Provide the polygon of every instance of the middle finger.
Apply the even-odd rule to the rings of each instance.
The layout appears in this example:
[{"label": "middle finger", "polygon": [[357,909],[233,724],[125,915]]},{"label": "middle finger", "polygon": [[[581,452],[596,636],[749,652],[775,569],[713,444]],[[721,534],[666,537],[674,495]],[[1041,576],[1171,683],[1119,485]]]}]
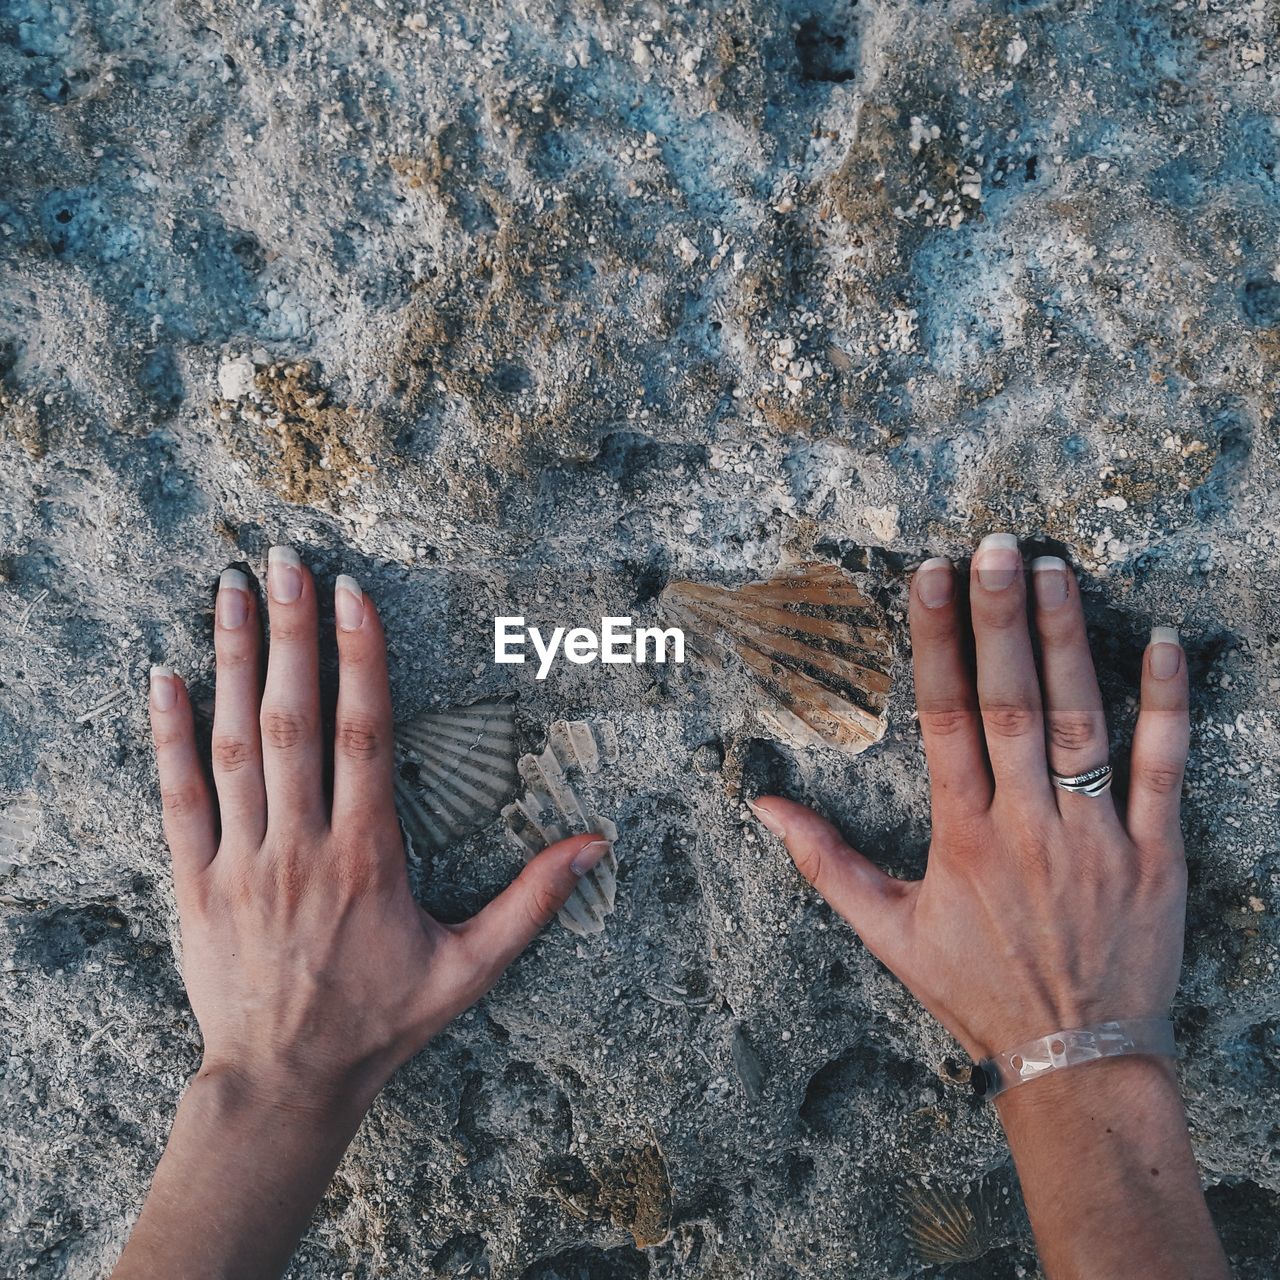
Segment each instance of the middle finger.
[{"label": "middle finger", "polygon": [[1047,770],[1040,689],[1027,622],[1026,586],[1017,538],[1005,532],[985,536],[975,553],[971,568],[970,606],[975,643],[979,703],[997,797],[1002,788],[1019,802],[1040,806],[1052,804],[1052,790]]},{"label": "middle finger", "polygon": [[261,728],[269,828],[283,823],[321,825],[328,823],[323,805],[321,728],[318,676],[317,606],[314,582],[292,548],[276,546],[270,549],[268,571],[270,637],[267,678],[261,708]]}]

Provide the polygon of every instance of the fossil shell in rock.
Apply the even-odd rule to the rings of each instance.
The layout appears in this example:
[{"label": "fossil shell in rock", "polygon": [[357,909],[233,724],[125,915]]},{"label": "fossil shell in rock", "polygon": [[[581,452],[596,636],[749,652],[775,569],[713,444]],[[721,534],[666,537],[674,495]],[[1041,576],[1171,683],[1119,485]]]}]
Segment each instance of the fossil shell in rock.
[{"label": "fossil shell in rock", "polygon": [[940,1265],[977,1260],[998,1243],[998,1234],[994,1226],[997,1196],[982,1183],[975,1188],[960,1190],[911,1182],[900,1190],[899,1198],[906,1216],[905,1235],[922,1261]]},{"label": "fossil shell in rock", "polygon": [[[596,810],[594,797],[602,772],[619,759],[617,733],[608,722],[558,721],[549,726],[546,748],[539,754],[521,756],[517,768],[527,787],[526,794],[502,810],[510,835],[528,859],[558,840],[589,832],[599,832],[612,844],[618,836],[615,824]],[[617,862],[612,850],[584,877],[559,914],[561,924],[579,936],[602,932],[605,917],[612,912],[615,899]]]},{"label": "fossil shell in rock", "polygon": [[672,1191],[666,1158],[655,1142],[645,1146],[617,1153],[598,1176],[599,1187],[598,1202],[609,1214],[616,1226],[631,1231],[636,1249],[641,1250],[665,1243],[671,1236]]},{"label": "fossil shell in rock", "polygon": [[750,1041],[745,1028],[741,1023],[736,1023],[733,1028],[730,1044],[731,1056],[745,1093],[751,1104],[759,1101],[763,1094],[767,1076],[766,1070]]},{"label": "fossil shell in rock", "polygon": [[729,653],[741,661],[758,695],[756,714],[778,738],[798,748],[825,743],[854,755],[880,739],[885,731],[892,651],[891,636],[879,612],[844,570],[826,563],[805,563],[787,567],[772,578],[733,589],[682,581],[669,584],[660,597],[665,611],[684,628],[690,649],[717,667]]},{"label": "fossil shell in rock", "polygon": [[0,810],[0,875],[5,875],[26,862],[26,856],[36,842],[42,815],[38,800],[34,794],[24,794],[13,799]]},{"label": "fossil shell in rock", "polygon": [[509,701],[492,700],[426,714],[396,727],[397,762],[395,788],[398,811],[411,844],[441,849],[481,827],[497,814],[513,792],[517,783],[514,704]]}]

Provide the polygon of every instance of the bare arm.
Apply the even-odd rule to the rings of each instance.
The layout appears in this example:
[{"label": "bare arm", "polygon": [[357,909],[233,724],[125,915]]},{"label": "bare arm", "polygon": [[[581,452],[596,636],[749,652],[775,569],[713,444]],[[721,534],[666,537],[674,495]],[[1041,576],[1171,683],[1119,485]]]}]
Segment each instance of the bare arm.
[{"label": "bare arm", "polygon": [[1046,1274],[1051,1277],[1223,1277],[1229,1274],[1205,1202],[1172,1066],[1166,1059],[1131,1057],[1088,1064],[1010,1091],[996,1102],[1016,1163]]},{"label": "bare arm", "polygon": [[[756,803],[757,816],[784,840],[799,869],[976,1060],[1060,1030],[1107,1020],[1167,1016],[1181,966],[1186,873],[1179,819],[1179,793],[1189,740],[1187,667],[1175,635],[1158,632],[1146,651],[1127,811],[1121,816],[1111,797],[1069,794],[1052,786],[1049,771],[1078,774],[1107,760],[1108,738],[1075,578],[1060,560],[1036,561],[1032,612],[1042,654],[1038,670],[1028,627],[1027,585],[1016,541],[997,534],[979,547],[970,576],[970,619],[958,607],[954,572],[947,561],[927,561],[912,582],[910,615],[919,717],[930,773],[933,831],[926,876],[913,884],[891,879],[848,845],[832,826],[803,806],[772,796]],[[1229,1272],[1204,1202],[1171,1063],[1152,1057],[1127,1057],[1071,1067],[1003,1093],[996,1104],[1013,1152],[1046,1273],[1054,1280],[1126,1280],[1135,1276],[1216,1280]],[[970,626],[976,655],[976,681],[964,653]]]},{"label": "bare arm", "polygon": [[184,979],[204,1040],[204,1064],[186,1091],[140,1218],[114,1273],[115,1279],[255,1280],[279,1275],[371,1101],[396,1068],[485,992],[553,915],[608,846],[588,835],[564,841],[539,854],[508,889],[464,925],[441,925],[418,907],[411,894],[392,797],[392,723],[383,634],[376,610],[351,579],[340,579],[335,598],[340,666],[332,806],[325,800],[318,678],[317,603],[313,579],[291,551],[273,548],[268,579],[272,640],[264,691],[256,603],[242,574],[224,573],[216,610],[217,689],[213,749],[217,812],[196,751],[191,707],[182,681],[163,668],[152,673],[151,714],[184,946]]}]

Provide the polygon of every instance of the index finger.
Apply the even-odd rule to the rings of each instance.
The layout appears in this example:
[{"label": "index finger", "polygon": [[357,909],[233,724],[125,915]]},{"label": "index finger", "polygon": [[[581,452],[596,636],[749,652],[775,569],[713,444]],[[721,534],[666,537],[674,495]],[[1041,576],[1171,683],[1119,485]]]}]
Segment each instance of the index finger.
[{"label": "index finger", "polygon": [[189,872],[202,870],[212,861],[217,849],[211,794],[195,744],[193,715],[187,692],[181,679],[169,667],[153,666],[150,675],[150,714],[163,809],[165,835],[174,863],[175,883]]},{"label": "index finger", "polygon": [[956,574],[948,558],[936,557],[921,563],[912,579],[909,612],[919,724],[927,760],[935,825],[945,821],[948,815],[975,816],[989,808],[994,790],[981,732],[976,687],[967,662],[964,645],[964,623],[957,601]]},{"label": "index finger", "polygon": [[335,584],[335,617],[339,654],[339,681],[334,744],[334,786],[332,824],[336,832],[360,832],[379,827],[395,828],[393,777],[393,721],[384,636],[377,610],[353,577],[340,575]]}]

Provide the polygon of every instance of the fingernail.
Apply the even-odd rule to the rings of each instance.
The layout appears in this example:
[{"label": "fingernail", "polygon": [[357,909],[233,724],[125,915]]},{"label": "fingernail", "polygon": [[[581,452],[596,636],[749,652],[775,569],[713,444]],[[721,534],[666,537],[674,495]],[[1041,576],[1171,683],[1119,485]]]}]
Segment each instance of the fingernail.
[{"label": "fingernail", "polygon": [[779,819],[769,811],[752,800],[748,800],[747,804],[756,818],[773,834],[781,838],[785,836],[785,830]]},{"label": "fingernail", "polygon": [[1068,590],[1067,568],[1064,560],[1055,556],[1040,556],[1032,560],[1031,564],[1033,585],[1037,604],[1041,607],[1048,610],[1056,609],[1066,602]]},{"label": "fingernail", "polygon": [[580,849],[571,861],[570,868],[574,875],[582,877],[594,868],[609,851],[611,847],[610,842],[603,840],[595,840]]},{"label": "fingernail", "polygon": [[929,608],[938,608],[950,602],[954,593],[954,576],[951,563],[946,557],[933,557],[921,563],[916,571],[917,593],[922,603]]},{"label": "fingernail", "polygon": [[301,561],[296,552],[289,546],[272,546],[269,551],[268,564],[268,584],[271,598],[278,603],[287,604],[295,602],[300,596],[302,589]]},{"label": "fingernail", "polygon": [[242,572],[233,568],[226,568],[220,576],[216,605],[217,624],[224,629],[235,629],[244,624],[248,617],[249,599],[249,581]]},{"label": "fingernail", "polygon": [[1150,669],[1153,676],[1158,679],[1166,679],[1178,674],[1182,661],[1182,651],[1178,629],[1166,626],[1152,627],[1150,634]]},{"label": "fingernail", "polygon": [[335,619],[340,630],[348,632],[359,629],[363,621],[365,609],[363,593],[358,583],[353,577],[344,574],[338,576],[335,583]]},{"label": "fingernail", "polygon": [[983,538],[975,552],[974,561],[979,584],[986,590],[1003,590],[1010,585],[1021,570],[1021,557],[1016,536],[1006,533],[992,533]]},{"label": "fingernail", "polygon": [[176,690],[173,670],[168,666],[153,665],[150,670],[150,696],[153,707],[159,711],[167,711],[172,709],[176,700]]}]

